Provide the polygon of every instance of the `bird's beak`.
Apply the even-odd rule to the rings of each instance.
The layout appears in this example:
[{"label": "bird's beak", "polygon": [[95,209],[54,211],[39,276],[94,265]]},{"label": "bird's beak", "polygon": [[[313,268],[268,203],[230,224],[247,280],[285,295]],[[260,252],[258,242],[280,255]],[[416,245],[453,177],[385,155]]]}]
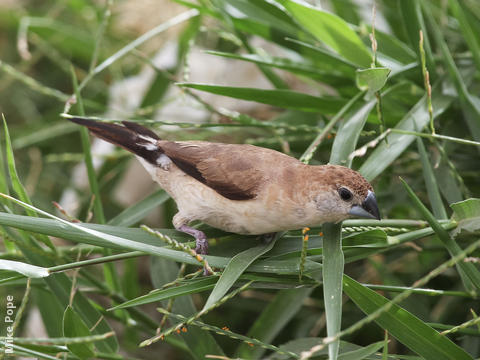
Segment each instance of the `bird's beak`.
[{"label": "bird's beak", "polygon": [[350,209],[349,214],[358,217],[366,218],[370,218],[380,220],[380,214],[377,203],[375,195],[372,191],[369,190],[367,195],[361,206],[355,205]]}]

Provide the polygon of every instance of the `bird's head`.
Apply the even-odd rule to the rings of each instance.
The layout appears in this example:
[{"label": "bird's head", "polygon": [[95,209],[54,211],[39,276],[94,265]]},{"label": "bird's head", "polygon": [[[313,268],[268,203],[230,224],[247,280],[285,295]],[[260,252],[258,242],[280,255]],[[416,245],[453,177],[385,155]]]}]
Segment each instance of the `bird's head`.
[{"label": "bird's head", "polygon": [[373,189],[369,182],[359,173],[351,169],[342,166],[332,165],[325,165],[317,168],[322,168],[318,176],[322,178],[323,185],[322,190],[318,192],[315,198],[315,204],[318,211],[326,218],[326,222],[338,222],[353,217],[358,217],[375,219],[380,220],[380,214]]}]

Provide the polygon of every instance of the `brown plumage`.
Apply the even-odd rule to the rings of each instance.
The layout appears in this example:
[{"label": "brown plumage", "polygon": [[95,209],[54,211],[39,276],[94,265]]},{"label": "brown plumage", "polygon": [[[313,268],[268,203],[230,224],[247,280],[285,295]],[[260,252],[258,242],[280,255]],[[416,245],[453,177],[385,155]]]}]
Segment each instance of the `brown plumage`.
[{"label": "brown plumage", "polygon": [[227,231],[248,234],[260,234],[321,224],[325,222],[337,222],[353,216],[380,218],[372,186],[357,172],[345,167],[333,165],[314,166],[306,165],[296,159],[274,150],[248,145],[214,143],[199,141],[163,141],[152,131],[132,122],[123,122],[124,126],[71,117],[72,122],[87,126],[94,135],[120,146],[134,153],[153,177],[176,201],[179,211],[174,218],[175,227],[196,237],[198,251],[206,253],[207,245],[204,234],[188,226],[189,221],[198,220]]}]

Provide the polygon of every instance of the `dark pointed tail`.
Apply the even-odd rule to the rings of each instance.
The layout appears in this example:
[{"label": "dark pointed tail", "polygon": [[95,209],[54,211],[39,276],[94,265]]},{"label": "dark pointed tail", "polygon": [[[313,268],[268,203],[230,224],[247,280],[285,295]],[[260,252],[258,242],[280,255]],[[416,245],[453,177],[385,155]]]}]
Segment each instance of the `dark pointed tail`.
[{"label": "dark pointed tail", "polygon": [[75,117],[67,119],[77,124],[87,127],[92,134],[104,140],[121,147],[143,158],[152,164],[156,164],[156,161],[162,152],[158,145],[159,137],[152,131],[136,123],[125,121],[121,122],[124,126],[98,121]]}]

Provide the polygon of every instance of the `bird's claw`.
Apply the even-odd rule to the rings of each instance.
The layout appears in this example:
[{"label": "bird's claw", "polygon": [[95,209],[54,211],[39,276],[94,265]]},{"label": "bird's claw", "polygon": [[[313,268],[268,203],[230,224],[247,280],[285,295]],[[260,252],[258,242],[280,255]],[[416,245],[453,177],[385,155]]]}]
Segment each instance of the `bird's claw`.
[{"label": "bird's claw", "polygon": [[195,252],[198,254],[204,255],[208,254],[208,242],[205,236],[201,237],[201,236],[197,237],[196,238],[196,245]]},{"label": "bird's claw", "polygon": [[[182,225],[177,228],[178,230],[186,233],[191,235],[195,237],[196,243],[195,252],[200,255],[204,255],[208,254],[208,241],[206,235],[201,231],[190,227],[184,224],[185,225]],[[205,276],[210,275],[210,271],[205,267],[204,266],[203,273]]]}]

